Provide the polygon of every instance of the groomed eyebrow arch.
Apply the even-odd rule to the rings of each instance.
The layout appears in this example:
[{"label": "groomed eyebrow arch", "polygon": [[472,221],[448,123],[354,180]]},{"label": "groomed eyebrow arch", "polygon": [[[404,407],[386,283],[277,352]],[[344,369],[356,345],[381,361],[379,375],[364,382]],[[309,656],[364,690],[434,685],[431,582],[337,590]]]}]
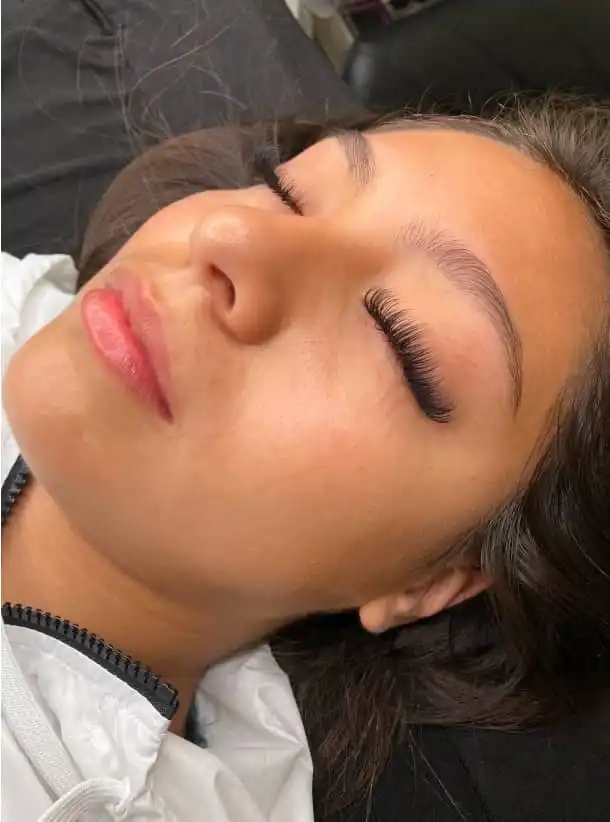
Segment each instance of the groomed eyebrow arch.
[{"label": "groomed eyebrow arch", "polygon": [[375,173],[375,165],[374,156],[369,141],[361,132],[353,130],[338,130],[333,135],[339,143],[345,154],[350,176],[358,188],[363,188],[369,185]]},{"label": "groomed eyebrow arch", "polygon": [[460,240],[443,231],[431,227],[418,219],[400,227],[395,241],[398,245],[419,251],[429,258],[446,278],[463,293],[472,298],[494,326],[499,336],[504,349],[511,381],[513,411],[517,411],[521,403],[523,381],[522,366],[522,342],[511,316],[506,301],[489,268],[480,257]]}]

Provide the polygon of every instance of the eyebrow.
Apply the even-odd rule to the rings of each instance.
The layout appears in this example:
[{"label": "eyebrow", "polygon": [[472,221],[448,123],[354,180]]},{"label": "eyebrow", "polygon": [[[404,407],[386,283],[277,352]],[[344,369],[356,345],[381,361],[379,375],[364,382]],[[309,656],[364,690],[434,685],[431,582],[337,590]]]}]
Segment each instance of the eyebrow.
[{"label": "eyebrow", "polygon": [[[462,292],[474,298],[497,330],[504,348],[512,384],[512,400],[514,411],[518,409],[521,400],[523,380],[522,371],[522,343],[503,295],[486,263],[473,251],[460,240],[443,231],[435,229],[416,219],[401,227],[397,234],[397,243],[420,251],[433,261],[440,272]],[[369,141],[361,132],[344,130],[334,134],[345,154],[350,176],[359,188],[364,188],[370,184],[375,174],[375,161]]]},{"label": "eyebrow", "polygon": [[345,154],[350,175],[357,186],[363,189],[370,183],[375,173],[375,165],[374,156],[368,139],[359,131],[347,130],[338,130],[334,134]]}]

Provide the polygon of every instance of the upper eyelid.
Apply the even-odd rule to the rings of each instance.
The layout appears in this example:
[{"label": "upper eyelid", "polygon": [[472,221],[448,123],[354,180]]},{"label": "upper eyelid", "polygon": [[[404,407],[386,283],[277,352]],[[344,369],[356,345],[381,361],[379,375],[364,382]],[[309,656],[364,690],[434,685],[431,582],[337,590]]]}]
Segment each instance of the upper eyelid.
[{"label": "upper eyelid", "polygon": [[292,201],[292,203],[286,203],[294,212],[302,216],[307,206],[307,201],[298,185],[292,176],[282,168],[279,167],[275,169],[275,175],[279,184],[284,188],[286,193]]},{"label": "upper eyelid", "polygon": [[289,208],[296,214],[302,214],[302,198],[293,180],[285,170],[274,146],[264,145],[256,150],[253,159],[253,171],[272,192]]}]

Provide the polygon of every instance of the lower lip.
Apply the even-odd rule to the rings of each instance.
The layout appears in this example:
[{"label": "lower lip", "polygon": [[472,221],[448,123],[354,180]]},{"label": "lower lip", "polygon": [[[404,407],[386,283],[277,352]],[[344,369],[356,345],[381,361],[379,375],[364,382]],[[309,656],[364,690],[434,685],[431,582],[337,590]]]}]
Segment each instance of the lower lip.
[{"label": "lower lip", "polygon": [[82,320],[94,348],[110,369],[137,396],[167,421],[171,421],[171,411],[160,387],[149,357],[143,345],[136,339],[130,325],[120,294],[112,289],[98,289],[90,291],[84,295],[81,305]]}]

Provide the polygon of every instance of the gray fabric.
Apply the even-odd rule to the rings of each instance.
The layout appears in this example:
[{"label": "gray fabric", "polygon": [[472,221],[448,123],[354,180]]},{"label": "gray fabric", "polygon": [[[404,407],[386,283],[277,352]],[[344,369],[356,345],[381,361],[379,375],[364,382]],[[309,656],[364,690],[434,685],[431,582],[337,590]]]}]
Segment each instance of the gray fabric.
[{"label": "gray fabric", "polygon": [[283,116],[292,113],[322,115],[329,110],[335,114],[351,105],[351,94],[314,43],[306,36],[282,0],[2,0],[2,83],[3,87],[2,184],[3,205],[2,248],[18,256],[32,251],[77,253],[91,211],[115,175],[141,147],[164,136],[211,125]]}]

